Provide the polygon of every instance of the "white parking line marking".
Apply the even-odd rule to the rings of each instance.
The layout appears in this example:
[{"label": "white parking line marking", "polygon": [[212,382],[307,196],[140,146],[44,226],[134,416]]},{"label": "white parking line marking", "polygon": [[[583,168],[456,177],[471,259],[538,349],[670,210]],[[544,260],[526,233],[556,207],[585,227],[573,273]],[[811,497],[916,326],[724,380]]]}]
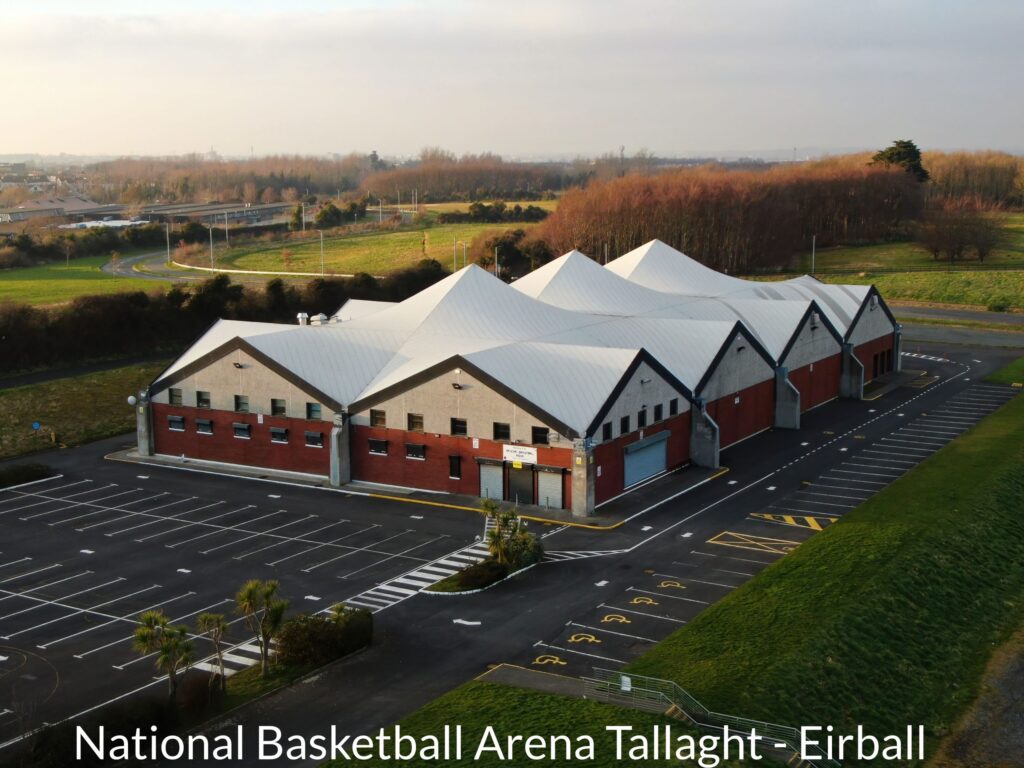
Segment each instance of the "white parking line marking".
[{"label": "white parking line marking", "polygon": [[[87,501],[76,502],[69,506],[40,512],[24,516],[18,516],[21,521],[29,521],[50,515],[65,513],[74,508],[89,505],[94,505],[98,502],[105,501],[127,495],[139,493],[138,489],[128,489],[119,492]],[[127,506],[135,501],[125,502],[122,506]]]},{"label": "white parking line marking", "polygon": [[[164,520],[175,520],[180,519],[185,515],[197,512],[224,504],[226,502],[220,501],[216,501],[196,508],[187,510],[168,516],[164,516]],[[140,523],[129,527],[106,533],[106,536],[111,537],[136,530],[163,522],[163,520],[156,519]],[[187,497],[184,501],[195,501],[199,497]],[[154,510],[145,510],[151,512]]]},{"label": "white parking line marking", "polygon": [[[110,617],[110,615],[96,610],[130,597],[159,588],[159,584],[151,586],[126,595],[104,601],[100,603],[84,608],[79,608],[53,600],[43,600],[39,598],[27,598],[51,605],[67,609],[72,612],[11,634],[7,635],[6,640],[41,628],[56,623],[70,619],[85,613],[102,617]],[[100,624],[83,631],[91,631],[107,624]],[[38,648],[46,649],[48,645],[37,645]],[[119,617],[111,617],[115,622]]]},{"label": "white parking line marking", "polygon": [[336,543],[376,528],[382,527],[378,524],[371,524],[370,526],[334,539],[303,550],[271,562],[265,564],[272,567],[284,561],[294,558]]},{"label": "white parking line marking", "polygon": [[660,641],[636,635],[612,631],[605,628],[599,628],[575,622],[569,622],[567,626],[574,626],[579,628],[614,636],[638,640],[646,642],[655,643]]},{"label": "white parking line marking", "polygon": [[12,576],[0,581],[0,584],[4,584],[13,581],[31,576],[46,571],[61,567],[61,564],[57,563],[37,569],[37,570]]},{"label": "white parking line marking", "polygon": [[0,602],[11,599],[15,597],[22,597],[34,592],[54,586],[64,582],[93,574],[94,572],[90,570],[86,571],[41,585],[32,588],[21,592],[14,592],[10,593],[5,597],[0,597]]},{"label": "white parking line marking", "polygon": [[402,552],[391,555],[364,567],[337,577],[341,579],[346,579],[352,576],[375,567],[398,557],[407,555],[410,552],[446,538],[446,535],[441,535],[434,538],[404,550]]},{"label": "white parking line marking", "polygon": [[[236,560],[241,560],[252,555],[274,548],[287,544],[286,540],[276,542],[272,543],[251,551],[232,557]],[[315,529],[303,533],[304,538],[310,536],[341,524],[344,521],[335,521]]]},{"label": "white parking line marking", "polygon": [[[349,551],[343,553],[337,556],[313,565],[307,568],[301,569],[303,572],[308,573],[330,563],[340,560],[362,551],[370,551],[365,548],[358,548],[348,547]],[[411,528],[407,530],[374,542],[369,546],[377,546],[410,533],[414,532]]]},{"label": "white parking line marking", "polygon": [[[311,514],[302,518],[281,524],[275,527],[259,533],[255,533],[237,540],[228,542],[211,548],[206,550],[200,552],[205,555],[229,546],[234,546],[243,543],[259,536],[271,534],[275,532],[316,518],[316,515]],[[285,513],[285,510],[279,510],[278,513]]]},{"label": "white parking line marking", "polygon": [[592,658],[619,664],[627,663],[624,661],[596,654],[593,654],[561,647],[541,642],[534,645],[553,650]]},{"label": "white parking line marking", "polygon": [[598,607],[616,611],[622,613],[626,613],[643,616],[650,618],[663,620],[685,625],[685,620],[678,619],[670,617],[647,613],[646,612],[622,608],[607,604],[601,603]]},{"label": "white parking line marking", "polygon": [[716,582],[702,580],[689,577],[685,577],[668,574],[656,573],[654,575],[660,578],[665,578],[689,581],[702,584],[716,586],[731,590],[736,589],[738,585],[732,585]]},{"label": "white parking line marking", "polygon": [[[22,500],[34,498],[42,500],[24,506],[3,510],[0,515],[4,515],[33,507],[40,506],[48,503],[65,501],[65,500],[105,490],[112,487],[116,487],[116,484],[108,484],[100,487],[92,488],[62,497],[45,496],[39,493],[22,493],[18,492],[19,495],[5,499],[4,503],[13,500]],[[79,483],[73,483],[72,485],[76,485]]]},{"label": "white parking line marking", "polygon": [[689,602],[705,605],[711,604],[707,601],[706,601],[658,592],[631,587],[628,587],[626,591],[639,593],[649,595]]},{"label": "white parking line marking", "polygon": [[[119,577],[98,585],[90,586],[88,588],[54,599],[59,602],[63,602],[88,592],[97,591],[108,586],[125,581],[124,577]],[[29,607],[1,617],[0,620],[8,619],[42,608],[46,604],[39,603]]]},{"label": "white parking line marking", "polygon": [[250,530],[242,529],[242,525],[250,525],[256,522],[281,514],[281,511],[275,511],[251,519],[247,519],[233,526],[220,526],[222,525],[209,526],[199,523],[195,523],[192,525],[203,525],[203,527],[212,527],[214,529],[190,538],[173,543],[163,545],[168,548],[174,548],[216,535],[235,531],[247,533],[251,532]]},{"label": "white parking line marking", "polygon": [[[136,542],[141,543],[188,528],[198,524],[197,522],[182,520],[185,524],[147,536],[135,539]],[[244,506],[207,518],[202,522],[208,523],[246,510],[255,508],[253,504]],[[206,507],[199,507],[198,509],[185,511],[179,515],[166,517],[160,516],[156,516],[152,523],[156,524],[165,522],[178,520],[194,511],[200,511]]]},{"label": "white parking line marking", "polygon": [[9,566],[14,565],[31,560],[31,557],[26,556],[0,565],[0,568],[4,568]]},{"label": "white parking line marking", "polygon": [[[37,644],[37,648],[45,650],[52,646],[65,641],[119,622],[139,623],[131,617],[140,615],[144,612],[158,608],[179,600],[195,595],[195,592],[188,592],[173,598],[162,601],[121,616],[111,615],[109,621],[96,625],[64,637],[49,641],[43,644]],[[108,602],[112,603],[161,586],[151,585],[153,586]],[[91,609],[83,609],[79,612],[97,613]]]}]

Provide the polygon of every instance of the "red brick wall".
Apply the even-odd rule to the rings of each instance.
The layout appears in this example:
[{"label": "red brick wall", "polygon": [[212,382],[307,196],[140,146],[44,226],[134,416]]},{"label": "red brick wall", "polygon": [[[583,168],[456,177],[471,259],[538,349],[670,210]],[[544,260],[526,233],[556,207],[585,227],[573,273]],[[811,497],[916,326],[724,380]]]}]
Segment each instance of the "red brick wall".
[{"label": "red brick wall", "polygon": [[[720,428],[720,447],[724,448],[742,439],[772,426],[774,419],[774,393],[775,383],[773,378],[711,402],[707,404],[707,412]],[[738,405],[734,402],[737,396],[741,399]]]},{"label": "red brick wall", "polygon": [[[864,367],[864,381],[866,383],[874,378],[873,373],[873,357],[876,353],[894,349],[894,338],[893,334],[887,334],[883,336],[856,346],[854,350],[854,354]],[[891,364],[895,367],[895,361]]]},{"label": "red brick wall", "polygon": [[841,353],[831,357],[817,361],[813,365],[808,365],[789,372],[789,379],[800,392],[801,396],[801,411],[805,411],[839,396],[839,386],[841,373],[842,359]]},{"label": "red brick wall", "polygon": [[[473,438],[427,433],[411,433],[403,430],[362,426],[354,426],[352,430],[351,454],[353,479],[475,496],[480,494],[479,472],[476,457],[502,460],[502,442],[480,439],[478,448],[473,448]],[[537,446],[539,464],[570,469],[572,460],[572,449],[567,443],[557,446]],[[406,442],[426,445],[426,458],[422,460],[405,458],[405,446]],[[387,456],[368,453],[370,438],[389,441]],[[449,474],[449,458],[452,454],[461,456],[461,479],[450,479]],[[570,476],[567,471],[563,478],[563,506],[568,509],[571,505],[571,487]],[[504,487],[508,488],[507,474]]]},{"label": "red brick wall", "polygon": [[[258,423],[257,414],[246,414],[182,406],[172,406],[154,403],[152,407],[154,444],[156,453],[237,464],[324,475],[329,474],[329,437],[332,426],[329,422],[264,416],[262,425]],[[289,428],[289,441],[287,445],[270,443],[270,426]],[[324,432],[324,446],[320,448],[306,446],[304,434],[306,430]],[[186,421],[184,432],[170,431],[167,418],[170,414],[184,416]],[[235,438],[232,426],[235,422],[251,424],[251,439]],[[212,435],[196,433],[195,418],[210,419],[214,425]]]},{"label": "red brick wall", "polygon": [[[601,467],[601,475],[595,478],[595,503],[600,503],[615,496],[624,489],[624,447],[640,440],[640,431],[636,431],[596,446],[594,450],[595,473],[597,467]],[[671,430],[667,448],[667,463],[669,469],[680,466],[689,460],[690,413],[688,411],[669,419],[644,428],[643,433],[645,438],[665,430]]]}]

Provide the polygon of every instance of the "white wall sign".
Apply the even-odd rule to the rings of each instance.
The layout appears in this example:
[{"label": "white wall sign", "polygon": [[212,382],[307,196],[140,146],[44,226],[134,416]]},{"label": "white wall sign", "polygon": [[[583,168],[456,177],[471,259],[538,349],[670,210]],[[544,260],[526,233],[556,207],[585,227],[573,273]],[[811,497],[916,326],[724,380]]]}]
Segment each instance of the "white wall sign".
[{"label": "white wall sign", "polygon": [[537,450],[535,447],[515,445],[503,445],[503,460],[507,461],[536,464],[538,459],[537,454]]}]

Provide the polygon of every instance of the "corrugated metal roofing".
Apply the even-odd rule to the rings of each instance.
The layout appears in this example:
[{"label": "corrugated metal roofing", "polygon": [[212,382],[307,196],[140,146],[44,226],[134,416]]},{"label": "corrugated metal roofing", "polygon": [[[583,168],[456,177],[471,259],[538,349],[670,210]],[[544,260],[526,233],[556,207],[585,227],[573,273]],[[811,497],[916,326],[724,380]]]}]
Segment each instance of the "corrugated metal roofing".
[{"label": "corrugated metal roofing", "polygon": [[375,313],[390,307],[395,306],[395,302],[353,299],[349,299],[332,315],[340,321],[346,321]]}]

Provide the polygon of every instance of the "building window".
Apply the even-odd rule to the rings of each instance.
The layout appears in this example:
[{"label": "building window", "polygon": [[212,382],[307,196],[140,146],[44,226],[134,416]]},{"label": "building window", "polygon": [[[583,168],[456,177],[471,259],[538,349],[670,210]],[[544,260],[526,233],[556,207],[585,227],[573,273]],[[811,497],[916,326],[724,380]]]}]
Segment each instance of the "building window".
[{"label": "building window", "polygon": [[244,423],[235,422],[233,425],[234,438],[247,439],[251,439],[251,425]]},{"label": "building window", "polygon": [[678,414],[678,404],[679,406],[678,398],[674,398],[669,401],[669,415],[674,416]]},{"label": "building window", "polygon": [[306,420],[321,420],[321,407],[320,403],[308,402],[306,404]]},{"label": "building window", "polygon": [[627,415],[620,418],[620,434],[627,434],[631,431],[630,428],[630,417]]},{"label": "building window", "polygon": [[185,420],[183,416],[170,415],[168,418],[168,428],[172,431],[185,431]]},{"label": "building window", "polygon": [[426,446],[422,444],[411,444],[407,443],[405,446],[406,450],[406,459],[425,460]]},{"label": "building window", "polygon": [[511,433],[510,429],[510,425],[506,423],[494,422],[493,425],[493,439],[496,441],[509,441]]},{"label": "building window", "polygon": [[315,447],[322,448],[324,444],[324,437],[322,432],[310,431],[305,431],[304,435],[305,437],[305,445],[309,447]]},{"label": "building window", "polygon": [[282,399],[271,398],[271,416],[286,416],[286,401]]},{"label": "building window", "polygon": [[638,413],[638,417],[637,424],[639,429],[646,427],[647,423],[647,412],[646,408],[642,408]]},{"label": "building window", "polygon": [[370,409],[370,427],[385,428],[386,426],[386,412],[383,410]]},{"label": "building window", "polygon": [[380,455],[388,455],[388,440],[373,439],[369,439],[369,453]]},{"label": "building window", "polygon": [[211,408],[211,396],[209,391],[196,391],[196,407],[201,408]]},{"label": "building window", "polygon": [[407,427],[408,431],[419,432],[423,431],[424,427],[423,414],[409,413],[407,415]]},{"label": "building window", "polygon": [[654,415],[653,413],[654,422],[658,422],[663,420],[664,416],[663,411],[663,404],[658,404],[654,406]]},{"label": "building window", "polygon": [[179,388],[169,388],[168,392],[169,404],[172,406],[182,406],[182,390]]},{"label": "building window", "polygon": [[271,443],[286,444],[289,442],[288,437],[288,429],[280,427],[269,427]]},{"label": "building window", "polygon": [[531,442],[535,444],[548,444],[548,436],[549,430],[545,427],[533,426],[531,432]]},{"label": "building window", "polygon": [[612,440],[613,434],[612,422],[605,422],[602,427],[602,441],[608,441]]},{"label": "building window", "polygon": [[461,456],[457,455],[451,455],[449,458],[449,477],[452,479],[461,479],[462,475],[461,468]]},{"label": "building window", "polygon": [[450,423],[450,434],[454,436],[467,436],[467,423],[465,419],[451,418]]},{"label": "building window", "polygon": [[196,427],[197,433],[211,435],[213,434],[213,422],[209,419],[196,419]]},{"label": "building window", "polygon": [[234,399],[234,412],[247,413],[249,412],[249,401],[247,396],[235,394]]}]

